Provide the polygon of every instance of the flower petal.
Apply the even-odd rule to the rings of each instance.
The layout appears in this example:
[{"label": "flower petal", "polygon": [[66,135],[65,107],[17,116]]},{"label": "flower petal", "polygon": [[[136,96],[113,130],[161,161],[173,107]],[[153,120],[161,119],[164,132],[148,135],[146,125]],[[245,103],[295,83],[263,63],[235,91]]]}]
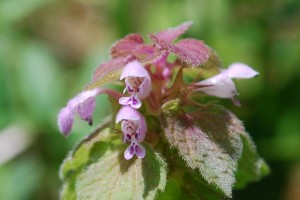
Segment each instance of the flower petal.
[{"label": "flower petal", "polygon": [[137,77],[150,77],[148,72],[140,62],[136,60],[133,61],[128,63],[124,68],[120,77],[120,81],[121,80],[125,78],[130,76]]},{"label": "flower petal", "polygon": [[234,83],[229,77],[222,73],[205,80],[198,82],[197,85],[207,85],[207,87],[202,87],[198,89],[197,90],[197,91],[201,91],[209,95],[218,97],[223,98],[231,98],[237,95],[237,93],[236,88]]},{"label": "flower petal", "polygon": [[116,123],[118,123],[123,120],[131,120],[135,121],[140,120],[141,116],[141,114],[137,111],[131,107],[129,106],[123,106],[119,111],[116,116]]},{"label": "flower petal", "polygon": [[139,98],[137,98],[133,96],[134,97],[121,97],[119,100],[119,104],[126,106],[128,106],[128,105],[132,107],[132,108],[139,109],[141,107],[142,103]]},{"label": "flower petal", "polygon": [[187,31],[192,24],[192,22],[190,21],[188,22],[182,23],[182,24],[176,27],[167,29],[168,30],[164,30],[156,34],[156,37],[167,42],[171,42],[176,39],[181,35]]},{"label": "flower petal", "polygon": [[136,154],[138,158],[144,158],[146,154],[145,148],[142,146],[136,143],[134,147],[135,153]]},{"label": "flower petal", "polygon": [[125,150],[124,154],[124,158],[127,160],[129,160],[134,156],[135,150],[133,145],[131,145]]},{"label": "flower petal", "polygon": [[[124,79],[125,78],[126,87],[129,93],[134,93],[136,94],[138,98],[142,99],[146,98],[149,94],[151,90],[151,80],[150,76],[148,72],[143,66],[140,62],[135,60],[135,61],[128,63],[125,67],[121,75],[120,80]],[[135,90],[130,91],[127,87],[134,89]]]},{"label": "flower petal", "polygon": [[78,114],[82,120],[88,121],[91,125],[92,121],[92,116],[95,109],[95,100],[96,96],[104,92],[104,90],[100,89],[96,88],[98,89],[88,90],[84,91],[75,96],[75,97],[68,102],[68,106],[78,113]]},{"label": "flower petal", "polygon": [[242,63],[233,63],[227,68],[229,69],[224,70],[230,78],[234,78],[245,79],[252,78],[259,75],[259,73],[247,65]]},{"label": "flower petal", "polygon": [[66,137],[68,137],[72,129],[72,127],[74,119],[74,110],[71,108],[67,106],[67,107],[62,108],[58,115],[58,124],[60,132]]}]

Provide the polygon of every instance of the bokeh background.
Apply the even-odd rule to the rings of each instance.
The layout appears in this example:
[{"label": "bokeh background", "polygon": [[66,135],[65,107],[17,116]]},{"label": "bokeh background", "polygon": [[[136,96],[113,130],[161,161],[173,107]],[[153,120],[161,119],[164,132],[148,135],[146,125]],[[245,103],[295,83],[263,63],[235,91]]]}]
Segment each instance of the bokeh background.
[{"label": "bokeh background", "polygon": [[[56,116],[60,108],[89,82],[93,71],[100,63],[109,57],[108,52],[112,43],[127,34],[133,32],[144,34],[161,30],[191,20],[195,22],[186,35],[203,40],[218,52],[225,66],[236,61],[245,62],[261,73],[260,77],[250,80],[239,81],[237,85],[242,106],[238,108],[233,106],[229,100],[220,101],[243,120],[247,129],[251,134],[261,156],[267,160],[272,171],[270,175],[259,182],[252,183],[242,190],[234,191],[234,199],[240,200],[267,199],[300,200],[300,30],[300,0],[294,0],[177,0],[14,0],[0,0],[0,200],[53,200],[58,199],[58,192],[61,184],[58,177],[60,163],[75,143],[93,128],[77,119],[71,137],[67,140],[60,135],[57,128]],[[98,98],[95,122],[99,121],[109,112],[105,95]]]}]

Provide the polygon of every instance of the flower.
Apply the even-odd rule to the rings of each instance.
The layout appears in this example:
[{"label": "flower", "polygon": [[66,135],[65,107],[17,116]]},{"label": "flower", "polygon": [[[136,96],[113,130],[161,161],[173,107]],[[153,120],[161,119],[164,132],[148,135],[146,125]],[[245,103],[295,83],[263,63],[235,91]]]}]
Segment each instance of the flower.
[{"label": "flower", "polygon": [[119,99],[119,103],[122,105],[129,105],[134,108],[137,109],[141,107],[141,103],[140,99],[144,99],[145,98],[149,95],[151,88],[151,80],[150,76],[148,72],[139,61],[135,60],[135,61],[128,63],[125,67],[121,74],[120,79],[121,80],[125,78],[125,82],[126,88],[125,86],[124,93],[125,93],[126,89],[131,96],[129,97],[123,97]]},{"label": "flower", "polygon": [[122,121],[121,128],[124,135],[124,144],[127,140],[128,142],[135,141],[140,143],[140,142],[144,141],[145,135],[146,135],[147,127],[144,117],[136,110],[129,106],[123,106],[119,111],[116,116],[116,123],[118,123]]},{"label": "flower", "polygon": [[128,160],[130,159],[136,154],[138,158],[142,158],[145,156],[146,152],[144,147],[139,144],[140,143],[144,141],[147,129],[147,126],[144,118],[138,111],[133,108],[129,106],[123,106],[119,111],[117,114],[116,119],[116,123],[118,123],[122,121],[121,128],[123,133],[123,137],[124,143],[129,142],[130,142],[130,146],[125,150],[124,154],[124,158]]},{"label": "flower", "polygon": [[244,79],[252,78],[258,75],[259,73],[254,70],[250,67],[244,64],[240,63],[232,63],[228,68],[228,69],[223,70],[218,74],[212,77],[196,83],[196,85],[202,86],[206,86],[204,87],[199,88],[195,91],[201,91],[209,95],[218,97],[223,98],[232,98],[238,94],[234,83],[231,79],[233,78]]},{"label": "flower", "polygon": [[66,107],[62,108],[58,115],[58,124],[60,132],[66,137],[68,137],[72,129],[74,118],[76,111],[81,119],[87,121],[91,126],[93,122],[92,117],[92,116],[95,109],[95,103],[96,105],[95,99],[99,94],[106,93],[117,99],[120,97],[120,93],[107,89],[100,88],[96,88],[96,89],[84,91],[78,94],[68,102]]}]

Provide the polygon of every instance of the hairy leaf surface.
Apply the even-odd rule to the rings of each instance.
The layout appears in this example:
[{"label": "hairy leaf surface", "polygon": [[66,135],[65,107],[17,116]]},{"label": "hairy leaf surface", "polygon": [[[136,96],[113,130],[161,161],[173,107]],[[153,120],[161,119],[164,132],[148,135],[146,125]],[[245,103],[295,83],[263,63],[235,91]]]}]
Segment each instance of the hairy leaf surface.
[{"label": "hairy leaf surface", "polygon": [[128,199],[132,200],[143,199],[154,199],[158,191],[163,191],[166,184],[166,164],[159,154],[156,153],[146,145],[147,156],[143,159],[134,158],[131,160],[124,160],[123,153],[124,149],[116,150],[115,148],[108,151],[96,162],[87,167],[77,178],[76,185],[77,197],[80,199],[90,200],[99,199]]},{"label": "hairy leaf surface", "polygon": [[166,102],[162,108],[162,113],[161,122],[166,136],[171,145],[177,148],[179,153],[189,166],[194,169],[199,169],[201,174],[207,182],[216,186],[222,190],[226,196],[231,197],[233,184],[235,183],[235,172],[237,168],[237,164],[242,152],[242,141],[239,134],[244,132],[243,124],[231,113],[223,108],[218,106],[211,106],[197,110],[195,112],[188,114],[183,113],[171,108],[177,108],[178,100]]}]

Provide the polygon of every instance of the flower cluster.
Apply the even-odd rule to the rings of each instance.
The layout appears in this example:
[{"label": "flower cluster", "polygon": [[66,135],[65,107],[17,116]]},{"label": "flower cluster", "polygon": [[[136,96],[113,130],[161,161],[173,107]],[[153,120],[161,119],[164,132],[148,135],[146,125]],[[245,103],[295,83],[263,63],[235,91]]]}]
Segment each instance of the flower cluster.
[{"label": "flower cluster", "polygon": [[[95,72],[92,80],[87,89],[80,93],[68,102],[66,107],[61,110],[58,116],[58,124],[61,132],[65,137],[70,134],[72,127],[75,113],[78,113],[79,117],[92,125],[92,116],[95,109],[95,97],[103,93],[110,95],[122,106],[116,116],[116,124],[121,123],[121,127],[124,143],[131,143],[124,153],[125,159],[130,159],[135,155],[139,158],[143,158],[146,154],[145,148],[141,144],[145,139],[147,131],[147,125],[144,117],[138,110],[142,105],[142,101],[145,102],[143,111],[154,114],[159,114],[160,108],[170,91],[170,90],[180,98],[182,94],[181,89],[191,85],[195,86],[191,93],[199,93],[211,96],[234,99],[238,106],[238,102],[235,98],[238,94],[234,83],[231,79],[235,78],[242,79],[255,77],[259,74],[249,66],[239,63],[235,63],[229,66],[228,69],[223,69],[219,66],[219,73],[212,77],[187,85],[183,83],[175,88],[169,87],[173,80],[172,77],[178,70],[174,69],[182,68],[197,67],[209,62],[210,54],[210,48],[201,41],[189,38],[180,40],[174,44],[174,41],[186,31],[191,26],[191,22],[186,22],[174,28],[168,29],[155,34],[150,34],[151,44],[145,43],[142,36],[138,34],[131,34],[116,42],[111,49],[111,59],[105,62],[98,67]],[[117,91],[101,88],[99,86],[117,79],[124,80],[125,84],[125,88],[123,94]],[[172,62],[168,61],[169,54],[176,55],[176,60]]]},{"label": "flower cluster", "polygon": [[135,60],[127,64],[122,72],[120,79],[121,80],[125,79],[125,88],[123,93],[127,91],[130,95],[130,97],[120,97],[119,102],[123,107],[119,111],[116,117],[116,124],[122,121],[121,128],[123,133],[124,143],[129,142],[130,146],[125,150],[124,155],[125,159],[129,160],[136,154],[138,158],[143,158],[146,153],[144,148],[139,144],[144,141],[147,129],[147,126],[144,117],[135,109],[139,109],[142,105],[141,100],[145,98],[149,95],[151,88],[151,80],[150,76],[148,72],[139,61]]}]

